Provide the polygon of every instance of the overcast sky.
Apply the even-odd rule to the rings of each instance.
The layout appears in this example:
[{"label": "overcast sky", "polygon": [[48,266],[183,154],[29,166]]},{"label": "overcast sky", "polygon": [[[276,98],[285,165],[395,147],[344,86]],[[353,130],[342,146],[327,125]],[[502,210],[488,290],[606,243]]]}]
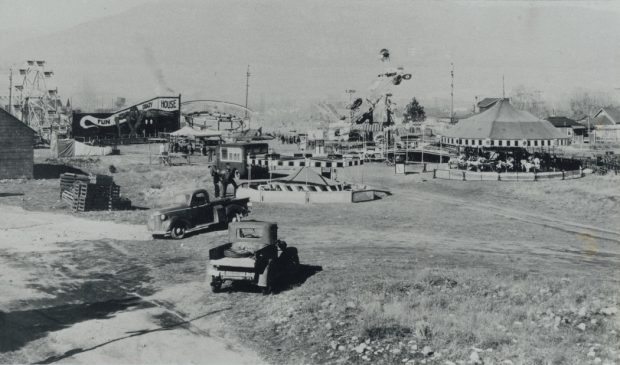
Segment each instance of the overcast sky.
[{"label": "overcast sky", "polygon": [[[365,93],[377,72],[387,67],[378,58],[380,48],[387,47],[393,53],[389,66],[403,66],[415,75],[394,92],[401,97],[416,96],[427,101],[450,96],[450,62],[455,66],[455,92],[458,102],[470,101],[476,96],[500,96],[504,74],[507,92],[520,85],[539,91],[547,99],[558,100],[577,88],[614,94],[620,85],[620,1],[488,2],[356,1],[320,1],[302,2],[281,0],[263,1],[163,1],[129,0],[89,1],[82,0],[14,1],[0,0],[0,47],[5,50],[0,56],[0,84],[3,90],[8,67],[23,62],[23,57],[42,57],[53,63],[61,95],[68,97],[80,93],[86,82],[102,93],[144,98],[165,90],[211,98],[243,99],[245,65],[252,64],[251,91],[254,99],[297,95],[301,98],[345,97],[344,90],[353,88]],[[95,70],[83,66],[80,53],[94,54],[87,44],[99,44],[108,54],[100,59]],[[134,60],[124,53],[126,48],[113,48],[125,41],[145,47]],[[45,48],[48,43],[63,50],[57,54]],[[87,31],[92,27],[98,30],[95,37]],[[198,70],[195,66],[197,60],[205,60]],[[150,69],[151,73],[142,75],[140,69]]]}]

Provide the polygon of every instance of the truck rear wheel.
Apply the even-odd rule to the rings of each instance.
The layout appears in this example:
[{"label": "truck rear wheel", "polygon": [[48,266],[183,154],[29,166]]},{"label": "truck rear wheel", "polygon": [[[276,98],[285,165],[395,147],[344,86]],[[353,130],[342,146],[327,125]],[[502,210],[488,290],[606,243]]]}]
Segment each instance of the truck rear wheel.
[{"label": "truck rear wheel", "polygon": [[170,233],[172,238],[175,239],[181,239],[185,237],[187,229],[185,224],[183,223],[175,223],[171,228]]},{"label": "truck rear wheel", "polygon": [[222,284],[222,280],[213,278],[210,284],[211,288],[211,291],[214,293],[219,293],[221,290]]}]

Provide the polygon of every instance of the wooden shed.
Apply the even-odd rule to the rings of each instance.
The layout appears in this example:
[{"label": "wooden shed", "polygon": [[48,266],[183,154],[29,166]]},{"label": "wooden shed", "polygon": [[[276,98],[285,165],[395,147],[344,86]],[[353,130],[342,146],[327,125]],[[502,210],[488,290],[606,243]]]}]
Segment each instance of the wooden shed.
[{"label": "wooden shed", "polygon": [[33,178],[34,152],[34,139],[35,131],[0,107],[0,179]]}]

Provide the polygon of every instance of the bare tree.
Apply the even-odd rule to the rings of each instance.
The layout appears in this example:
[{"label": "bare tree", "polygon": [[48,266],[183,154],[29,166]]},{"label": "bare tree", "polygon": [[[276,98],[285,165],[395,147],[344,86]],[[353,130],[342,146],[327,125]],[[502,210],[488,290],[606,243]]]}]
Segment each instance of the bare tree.
[{"label": "bare tree", "polygon": [[518,109],[527,111],[535,115],[540,118],[545,118],[550,115],[548,106],[541,96],[542,94],[540,90],[532,90],[523,85],[520,85],[511,91],[510,97],[511,103]]},{"label": "bare tree", "polygon": [[600,108],[612,105],[612,99],[609,94],[603,93],[595,93],[583,90],[575,90],[569,99],[569,107],[573,115],[582,115],[593,116]]}]

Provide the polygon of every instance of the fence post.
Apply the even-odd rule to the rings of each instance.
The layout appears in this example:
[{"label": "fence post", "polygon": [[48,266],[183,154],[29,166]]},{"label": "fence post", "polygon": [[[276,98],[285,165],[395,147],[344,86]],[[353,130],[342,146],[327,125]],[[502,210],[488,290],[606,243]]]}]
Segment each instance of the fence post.
[{"label": "fence post", "polygon": [[462,173],[463,177],[463,181],[466,181],[466,173],[464,170]]},{"label": "fence post", "polygon": [[427,172],[427,163],[424,163],[423,167],[423,171],[421,172]]},{"label": "fence post", "polygon": [[434,169],[433,172],[433,179],[437,178],[436,177],[436,173],[437,169]]},{"label": "fence post", "polygon": [[498,175],[497,173],[498,179],[496,180],[501,181],[501,174],[499,172]]},{"label": "fence post", "polygon": [[537,177],[537,173],[538,172],[534,171],[534,181],[537,181],[538,175]]},{"label": "fence post", "polygon": [[566,171],[562,170],[562,180],[565,180],[565,172]]}]

